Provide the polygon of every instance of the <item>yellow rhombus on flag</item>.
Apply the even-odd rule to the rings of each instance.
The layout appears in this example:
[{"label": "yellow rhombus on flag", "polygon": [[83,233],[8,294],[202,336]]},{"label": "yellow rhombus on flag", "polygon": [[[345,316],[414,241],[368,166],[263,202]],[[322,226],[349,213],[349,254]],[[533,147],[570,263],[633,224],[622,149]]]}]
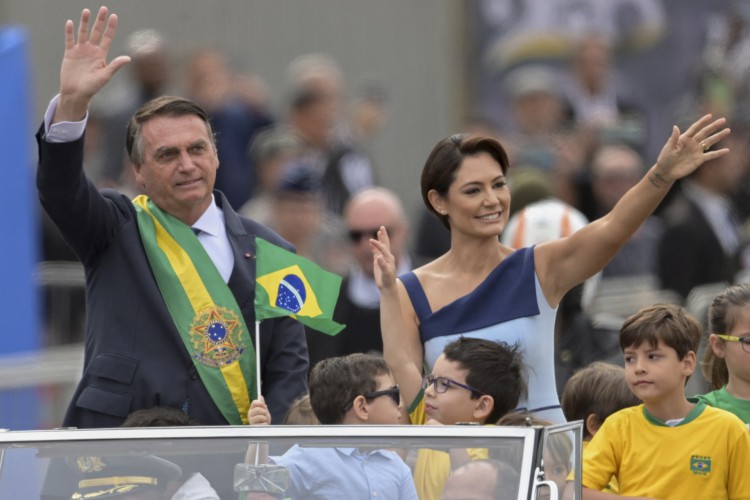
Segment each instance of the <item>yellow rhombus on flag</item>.
[{"label": "yellow rhombus on flag", "polygon": [[290,316],[304,324],[329,335],[337,335],[345,326],[331,320],[339,294],[342,278],[321,268],[314,263],[282,248],[256,237],[256,269],[255,312],[257,321],[282,316]]}]

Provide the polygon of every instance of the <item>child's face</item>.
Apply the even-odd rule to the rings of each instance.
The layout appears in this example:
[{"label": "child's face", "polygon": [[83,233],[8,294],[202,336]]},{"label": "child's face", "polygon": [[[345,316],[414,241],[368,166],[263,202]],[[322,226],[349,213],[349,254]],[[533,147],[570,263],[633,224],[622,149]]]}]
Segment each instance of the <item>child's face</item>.
[{"label": "child's face", "polygon": [[545,478],[554,482],[555,482],[560,492],[564,489],[567,477],[570,472],[571,465],[569,460],[563,460],[557,459],[549,448],[545,448],[543,456],[544,458],[544,464]]},{"label": "child's face", "polygon": [[456,424],[458,422],[480,422],[474,415],[474,411],[478,403],[479,399],[472,399],[472,391],[454,384],[450,383],[451,380],[467,386],[466,377],[468,370],[460,368],[457,362],[446,360],[442,353],[435,362],[432,372],[433,377],[444,377],[449,379],[448,385],[444,393],[438,393],[433,384],[427,387],[424,394],[425,402],[425,411],[428,417],[446,425]]},{"label": "child's face", "polygon": [[632,346],[624,349],[626,380],[631,391],[645,403],[663,401],[671,397],[680,396],[684,398],[684,388],[686,377],[692,373],[695,367],[695,354],[691,351],[682,360],[678,359],[677,352],[672,348],[660,342],[655,347],[645,342],[636,347]]},{"label": "child's face", "polygon": [[[393,425],[402,424],[400,405],[397,405],[390,395],[381,395],[367,401],[369,416],[367,424],[382,425]],[[381,391],[393,388],[396,385],[391,374],[381,374],[376,377],[377,387],[376,391]]]},{"label": "child's face", "polygon": [[[741,383],[750,385],[750,352],[746,352],[743,348],[741,342],[733,341],[727,341],[719,342],[713,341],[712,344],[715,354],[725,360],[730,376],[730,384]],[[736,316],[735,323],[730,331],[726,332],[718,332],[728,335],[741,338],[750,336],[750,306],[746,306],[736,310]]]}]

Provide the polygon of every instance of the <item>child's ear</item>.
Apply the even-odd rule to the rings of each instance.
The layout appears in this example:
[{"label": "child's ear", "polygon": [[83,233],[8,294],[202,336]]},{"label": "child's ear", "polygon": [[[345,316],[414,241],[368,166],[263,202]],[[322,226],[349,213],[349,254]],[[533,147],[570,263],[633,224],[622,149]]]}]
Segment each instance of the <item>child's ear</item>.
[{"label": "child's ear", "polygon": [[726,343],[721,339],[714,334],[711,334],[708,339],[711,347],[715,355],[720,358],[724,358],[725,352]]},{"label": "child's ear", "polygon": [[486,395],[481,395],[475,402],[475,408],[473,412],[473,416],[476,421],[481,422],[485,422],[485,421],[494,408],[494,400],[492,396]]},{"label": "child's ear", "polygon": [[353,405],[351,410],[357,418],[362,421],[367,421],[369,417],[369,413],[368,406],[366,400],[363,395],[359,395],[353,400]]},{"label": "child's ear", "polygon": [[687,376],[692,375],[696,367],[697,359],[695,352],[689,351],[685,356],[682,361],[683,367],[683,373]]},{"label": "child's ear", "polygon": [[586,417],[585,424],[585,429],[588,434],[592,437],[596,434],[601,426],[601,422],[598,415],[592,413]]}]

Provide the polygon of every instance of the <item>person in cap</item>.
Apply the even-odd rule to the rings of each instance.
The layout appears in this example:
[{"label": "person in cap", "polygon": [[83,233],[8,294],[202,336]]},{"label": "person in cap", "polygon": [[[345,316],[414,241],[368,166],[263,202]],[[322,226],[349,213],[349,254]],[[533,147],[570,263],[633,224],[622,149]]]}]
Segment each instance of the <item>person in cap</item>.
[{"label": "person in cap", "polygon": [[126,456],[80,456],[68,459],[68,464],[78,479],[77,490],[70,496],[71,500],[118,498],[116,500],[166,500],[168,483],[178,479],[182,474],[180,467],[170,461],[151,455],[130,455]]}]

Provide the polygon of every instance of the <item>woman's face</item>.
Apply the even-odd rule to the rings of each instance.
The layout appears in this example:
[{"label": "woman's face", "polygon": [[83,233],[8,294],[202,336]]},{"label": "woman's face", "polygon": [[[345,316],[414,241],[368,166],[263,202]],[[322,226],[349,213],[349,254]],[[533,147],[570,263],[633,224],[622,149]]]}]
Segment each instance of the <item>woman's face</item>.
[{"label": "woman's face", "polygon": [[480,236],[498,236],[507,224],[509,216],[510,195],[506,180],[499,163],[488,153],[483,152],[476,155],[466,157],[456,172],[456,177],[444,198],[435,191],[431,191],[431,200],[435,209],[440,213],[447,216],[453,233],[458,232]]}]

